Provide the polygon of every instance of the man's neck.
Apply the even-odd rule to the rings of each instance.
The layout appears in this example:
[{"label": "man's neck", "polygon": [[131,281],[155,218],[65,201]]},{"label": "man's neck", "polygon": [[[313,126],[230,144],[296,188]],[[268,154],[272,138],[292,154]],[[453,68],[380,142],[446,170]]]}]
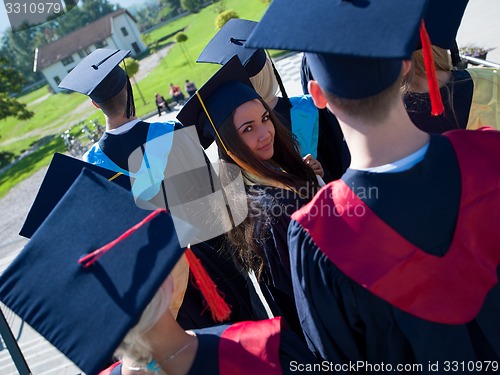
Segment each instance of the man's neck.
[{"label": "man's neck", "polygon": [[403,158],[417,151],[429,142],[429,134],[421,131],[412,123],[407,114],[402,103],[391,110],[387,117],[378,123],[368,123],[349,118],[338,118],[351,155],[351,163],[350,168],[355,169],[363,169],[375,167],[387,164]]},{"label": "man's neck", "polygon": [[138,117],[134,116],[127,118],[123,116],[124,117],[118,117],[112,118],[106,117],[106,129],[107,131],[115,129],[129,122],[138,119],[136,118]]}]

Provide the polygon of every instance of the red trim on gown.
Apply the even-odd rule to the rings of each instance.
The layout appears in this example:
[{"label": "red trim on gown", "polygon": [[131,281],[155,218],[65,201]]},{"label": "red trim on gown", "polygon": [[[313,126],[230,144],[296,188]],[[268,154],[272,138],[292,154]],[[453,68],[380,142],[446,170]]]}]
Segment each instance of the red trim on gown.
[{"label": "red trim on gown", "polygon": [[[410,243],[369,209],[341,179],[328,185],[307,205],[292,216],[305,229],[322,252],[346,275],[392,305],[415,316],[433,322],[449,324],[464,324],[474,319],[479,312],[488,293],[497,282],[497,267],[500,262],[500,246],[498,242],[498,230],[500,222],[500,164],[497,159],[500,145],[500,133],[493,132],[453,131],[445,134],[449,139],[456,153],[461,175],[461,195],[459,212],[454,235],[447,253],[442,257],[429,254]],[[352,214],[355,206],[364,207],[365,214],[361,217]],[[336,208],[330,215],[325,216],[325,207]]]},{"label": "red trim on gown", "polygon": [[266,375],[282,374],[279,354],[281,325],[281,317],[277,318],[253,322],[241,322],[233,324],[222,333],[219,344],[219,371],[220,375],[246,374],[251,375],[255,374]]}]

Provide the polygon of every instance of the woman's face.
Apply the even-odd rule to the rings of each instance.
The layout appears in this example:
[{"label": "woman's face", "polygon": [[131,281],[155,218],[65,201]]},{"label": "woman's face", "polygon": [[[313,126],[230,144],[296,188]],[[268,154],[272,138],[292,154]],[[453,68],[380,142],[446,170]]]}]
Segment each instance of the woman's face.
[{"label": "woman's face", "polygon": [[235,110],[234,117],[234,124],[241,139],[249,148],[258,159],[263,160],[269,160],[274,155],[274,141],[275,129],[268,112],[259,100],[255,99],[241,105]]}]

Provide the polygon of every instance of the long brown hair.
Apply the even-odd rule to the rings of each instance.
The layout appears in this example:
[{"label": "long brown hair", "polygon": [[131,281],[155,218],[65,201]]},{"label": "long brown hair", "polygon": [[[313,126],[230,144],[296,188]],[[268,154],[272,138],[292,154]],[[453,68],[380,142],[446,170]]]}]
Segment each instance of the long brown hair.
[{"label": "long brown hair", "polygon": [[[234,125],[234,111],[221,125],[218,130],[220,136],[226,148],[240,160],[252,167],[258,176],[285,186],[304,199],[310,200],[319,188],[316,177],[312,169],[304,163],[300,154],[298,143],[292,134],[279,120],[274,113],[263,100],[259,100],[268,112],[275,129],[274,144],[274,153],[270,161],[263,161],[256,157],[242,140]],[[249,187],[247,195],[247,201],[249,213],[245,221],[227,234],[228,243],[235,252],[244,269],[249,270],[254,270],[259,278],[265,265],[265,257],[262,250],[263,243],[267,239],[262,237],[263,229],[270,224],[271,217],[268,212],[269,199],[263,191]],[[224,163],[236,164],[216,138],[221,163],[221,178],[224,179]],[[258,183],[258,181],[252,181],[252,177],[246,170],[241,171],[249,181]]]}]

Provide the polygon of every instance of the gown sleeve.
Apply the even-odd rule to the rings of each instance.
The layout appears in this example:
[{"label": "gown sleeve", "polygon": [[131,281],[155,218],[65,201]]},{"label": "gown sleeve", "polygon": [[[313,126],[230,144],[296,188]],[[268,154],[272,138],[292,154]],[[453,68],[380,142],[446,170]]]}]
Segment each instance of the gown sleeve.
[{"label": "gown sleeve", "polygon": [[293,332],[285,328],[282,328],[280,338],[280,344],[279,353],[281,368],[283,374],[291,374],[304,373],[311,374],[322,373],[319,371],[315,371],[320,369],[321,363],[312,353],[307,347],[302,339]]}]

